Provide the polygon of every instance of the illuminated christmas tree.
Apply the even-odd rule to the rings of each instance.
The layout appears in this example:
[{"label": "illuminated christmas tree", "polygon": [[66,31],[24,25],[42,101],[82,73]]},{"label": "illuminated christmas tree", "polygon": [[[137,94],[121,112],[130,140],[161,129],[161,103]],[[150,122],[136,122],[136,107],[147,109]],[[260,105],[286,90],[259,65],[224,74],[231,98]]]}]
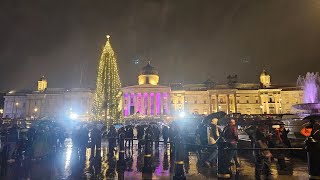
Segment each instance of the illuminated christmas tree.
[{"label": "illuminated christmas tree", "polygon": [[93,111],[93,120],[105,120],[108,127],[112,124],[118,122],[120,118],[121,110],[120,106],[121,104],[121,84],[118,69],[117,63],[117,59],[114,52],[112,48],[109,40],[110,36],[108,34],[106,44],[103,49],[99,62],[97,74],[96,89],[94,98]]}]

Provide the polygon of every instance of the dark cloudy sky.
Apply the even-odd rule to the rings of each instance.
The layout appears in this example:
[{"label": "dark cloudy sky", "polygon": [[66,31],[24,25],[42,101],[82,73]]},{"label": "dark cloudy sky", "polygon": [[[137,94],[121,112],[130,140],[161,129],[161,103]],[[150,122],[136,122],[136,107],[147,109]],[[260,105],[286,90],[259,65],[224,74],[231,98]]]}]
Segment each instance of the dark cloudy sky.
[{"label": "dark cloudy sky", "polygon": [[272,83],[294,83],[299,74],[304,74],[308,71],[319,71],[320,57],[320,1],[316,0],[165,0],[15,0],[0,0],[0,88],[30,88],[35,87],[35,82],[41,75],[45,75],[49,81],[49,87],[79,87],[80,71],[84,72],[84,86],[94,87],[97,62],[106,39],[107,34],[111,34],[111,42],[118,57],[121,78],[123,85],[135,84],[137,71],[143,64],[136,65],[132,62],[138,58],[145,64],[146,59],[151,59],[151,63],[159,69],[161,83],[182,82],[188,83],[203,82],[210,76],[215,82],[223,82],[228,74],[238,74],[240,82],[257,82],[260,71],[265,67],[272,76]]}]

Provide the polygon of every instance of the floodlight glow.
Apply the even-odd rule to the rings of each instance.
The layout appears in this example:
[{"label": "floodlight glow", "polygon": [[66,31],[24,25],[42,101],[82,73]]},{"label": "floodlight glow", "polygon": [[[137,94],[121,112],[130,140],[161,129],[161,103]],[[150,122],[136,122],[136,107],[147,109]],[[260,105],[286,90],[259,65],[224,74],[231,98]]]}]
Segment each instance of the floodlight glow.
[{"label": "floodlight glow", "polygon": [[184,113],[183,111],[179,113],[179,117],[183,118],[184,116],[185,118],[185,111]]},{"label": "floodlight glow", "polygon": [[80,116],[78,114],[71,112],[69,116],[70,119],[74,120],[78,118]]}]

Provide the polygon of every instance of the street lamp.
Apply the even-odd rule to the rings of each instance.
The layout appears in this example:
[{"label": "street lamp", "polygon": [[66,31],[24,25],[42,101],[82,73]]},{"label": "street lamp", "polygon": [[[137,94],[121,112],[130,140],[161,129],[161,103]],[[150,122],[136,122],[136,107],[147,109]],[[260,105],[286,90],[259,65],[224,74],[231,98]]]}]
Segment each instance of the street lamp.
[{"label": "street lamp", "polygon": [[16,119],[17,114],[17,111],[19,103],[20,102],[16,102],[15,104],[16,106],[15,110],[16,108],[15,115],[14,115]]},{"label": "street lamp", "polygon": [[37,112],[39,110],[36,108],[34,108],[34,112]]}]

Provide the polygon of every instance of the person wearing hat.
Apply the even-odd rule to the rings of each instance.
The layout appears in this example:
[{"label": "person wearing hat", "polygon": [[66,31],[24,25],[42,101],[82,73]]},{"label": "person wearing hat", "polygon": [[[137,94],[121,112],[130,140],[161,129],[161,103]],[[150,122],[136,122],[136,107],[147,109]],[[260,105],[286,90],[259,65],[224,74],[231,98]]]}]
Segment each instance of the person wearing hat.
[{"label": "person wearing hat", "polygon": [[[270,147],[275,148],[284,148],[285,146],[284,141],[282,137],[283,137],[280,130],[280,125],[274,125],[272,126],[273,130],[269,143]],[[274,159],[275,157],[278,161],[277,162],[279,166],[279,170],[282,171],[287,170],[287,168],[285,160],[285,155],[284,151],[278,150],[273,150],[272,152]]]},{"label": "person wearing hat", "polygon": [[207,129],[208,136],[207,134],[208,140],[208,145],[211,146],[210,151],[211,153],[207,161],[205,162],[206,166],[210,167],[212,165],[216,165],[217,150],[217,144],[216,146],[217,141],[220,136],[221,132],[221,130],[218,126],[218,120],[217,118],[213,118],[210,125]]}]

